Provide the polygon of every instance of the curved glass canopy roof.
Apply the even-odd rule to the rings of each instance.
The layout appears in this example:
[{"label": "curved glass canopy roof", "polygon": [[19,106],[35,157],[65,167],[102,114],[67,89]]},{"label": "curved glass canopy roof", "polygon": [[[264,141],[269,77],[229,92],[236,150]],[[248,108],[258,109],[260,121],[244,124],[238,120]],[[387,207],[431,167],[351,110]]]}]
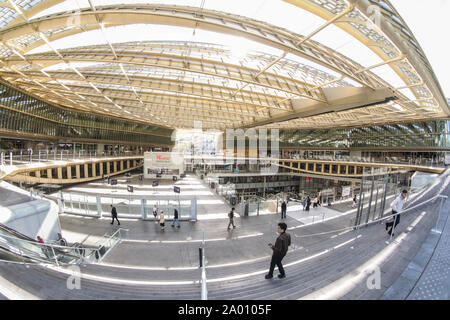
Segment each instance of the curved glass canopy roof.
[{"label": "curved glass canopy roof", "polygon": [[449,118],[450,110],[428,60],[407,25],[388,1],[298,0],[215,1],[211,0],[173,1],[142,1],[58,0],[9,0],[0,2],[0,75],[4,80],[45,100],[66,107],[98,114],[107,114],[145,123],[185,129],[194,128],[200,120],[204,129],[217,129],[258,127],[290,129],[322,129],[363,126]]}]

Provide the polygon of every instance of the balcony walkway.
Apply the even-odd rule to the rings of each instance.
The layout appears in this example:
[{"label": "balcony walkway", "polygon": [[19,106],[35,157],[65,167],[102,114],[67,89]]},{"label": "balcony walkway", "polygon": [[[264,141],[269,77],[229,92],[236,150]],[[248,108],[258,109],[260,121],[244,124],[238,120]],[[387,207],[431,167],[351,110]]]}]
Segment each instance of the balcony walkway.
[{"label": "balcony walkway", "polygon": [[[291,248],[283,261],[287,275],[285,279],[263,279],[269,267],[270,253],[266,243],[275,241],[276,224],[280,221],[277,215],[237,218],[237,229],[226,231],[227,219],[200,220],[196,223],[183,222],[180,229],[170,227],[168,222],[165,232],[151,221],[124,220],[120,226],[129,229],[127,237],[100,264],[81,266],[81,289],[67,290],[66,283],[73,270],[63,267],[15,264],[0,262],[0,275],[10,283],[9,292],[15,288],[21,288],[27,292],[27,298],[52,299],[200,299],[200,270],[198,266],[198,252],[204,232],[207,264],[208,299],[383,299],[398,286],[397,282],[418,255],[435,228],[440,200],[422,206],[404,215],[396,230],[394,239],[390,242],[383,224],[374,224],[356,231],[348,228],[348,220],[340,217],[323,222],[306,225],[288,216],[286,221],[293,240]],[[421,262],[426,265],[420,279],[407,289],[410,300],[420,298],[415,294],[427,285],[427,281],[436,281],[428,276],[445,265],[444,255],[448,247],[448,226],[440,234],[440,240],[432,250],[433,254]],[[114,230],[107,219],[97,219],[67,216],[61,216],[61,223],[64,230],[89,235],[103,235],[106,230]],[[448,171],[427,191],[411,200],[409,206],[419,204],[437,194],[450,195]],[[374,266],[379,266],[381,274],[381,289],[368,289],[367,279]],[[439,219],[443,221],[448,215],[448,200]],[[438,284],[448,291],[448,279]]]}]

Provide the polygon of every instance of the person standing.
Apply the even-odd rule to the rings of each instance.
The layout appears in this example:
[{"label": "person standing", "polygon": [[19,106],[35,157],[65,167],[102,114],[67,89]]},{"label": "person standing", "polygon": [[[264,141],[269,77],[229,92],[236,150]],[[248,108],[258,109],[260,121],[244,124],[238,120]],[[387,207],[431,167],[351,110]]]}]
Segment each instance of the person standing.
[{"label": "person standing", "polygon": [[160,214],[160,218],[159,223],[162,231],[164,231],[165,227],[165,222],[164,211],[161,210]]},{"label": "person standing", "polygon": [[306,209],[307,200],[305,197],[302,202],[303,210],[304,212]]},{"label": "person standing", "polygon": [[286,214],[287,208],[286,201],[283,200],[282,204],[281,205],[281,219],[285,219],[286,218]]},{"label": "person standing", "polygon": [[309,196],[307,196],[306,203],[306,211],[309,211],[310,210],[311,200]]},{"label": "person standing", "polygon": [[357,198],[356,193],[353,198],[353,201],[352,208],[355,208],[357,205]]},{"label": "person standing", "polygon": [[278,278],[286,278],[284,267],[283,269],[282,261],[288,250],[288,248],[291,244],[291,239],[290,234],[286,232],[288,226],[284,223],[278,223],[277,232],[278,230],[279,235],[276,240],[275,245],[269,244],[269,247],[273,250],[272,259],[271,258],[269,273],[265,275],[265,279],[269,279],[273,278],[273,272],[276,264],[278,267],[279,273]]},{"label": "person standing", "polygon": [[393,231],[400,221],[400,214],[403,209],[404,205],[406,201],[407,194],[407,190],[403,190],[401,194],[391,203],[392,213],[392,215],[398,214],[393,218],[393,221],[389,222],[387,222],[385,227],[388,232],[388,234],[394,236],[394,235]]},{"label": "person standing", "polygon": [[175,207],[174,210],[174,217],[171,225],[173,228],[175,223],[177,224],[177,228],[180,228],[179,215],[178,211]]},{"label": "person standing", "polygon": [[153,211],[154,218],[154,222],[155,224],[159,223],[157,221],[157,208],[156,204],[154,204]]},{"label": "person standing", "polygon": [[120,225],[120,221],[118,220],[118,216],[116,208],[112,205],[111,204],[112,211],[111,209],[112,220],[111,224],[115,223],[114,222],[114,219],[116,219],[118,223],[118,225]]},{"label": "person standing", "polygon": [[231,211],[230,211],[228,215],[229,217],[229,223],[227,229],[228,230],[230,230],[230,225],[232,225],[234,230],[235,227],[234,222],[234,212],[235,208],[233,206]]}]

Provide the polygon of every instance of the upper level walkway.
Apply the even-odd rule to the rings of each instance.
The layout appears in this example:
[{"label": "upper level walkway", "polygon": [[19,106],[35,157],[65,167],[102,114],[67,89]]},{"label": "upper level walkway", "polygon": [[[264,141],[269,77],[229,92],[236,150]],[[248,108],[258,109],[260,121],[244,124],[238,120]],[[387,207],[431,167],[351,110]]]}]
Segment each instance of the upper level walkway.
[{"label": "upper level walkway", "polygon": [[143,166],[143,156],[125,156],[121,157],[115,157],[83,158],[67,160],[53,160],[15,165],[0,165],[0,180],[9,180],[18,182],[35,183],[72,184],[100,179],[105,176],[112,176],[121,174]]},{"label": "upper level walkway", "polygon": [[[34,162],[15,164],[12,155],[9,161],[4,159],[2,154],[2,160],[0,164],[0,180],[10,180],[18,182],[33,183],[71,184],[95,180],[107,176],[120,174],[142,166],[144,157],[140,155],[113,157],[91,157],[63,160],[48,160],[52,157],[39,159],[40,162]],[[361,162],[334,160],[311,160],[264,158],[247,158],[214,156],[214,157],[202,156],[204,157],[185,157],[185,162],[195,164],[217,163],[242,162],[263,164],[267,166],[277,166],[269,171],[276,173],[280,167],[293,172],[338,177],[344,177],[359,178],[365,175],[387,174],[402,171],[417,171],[441,174],[446,168],[423,166],[411,164],[379,163]]]}]

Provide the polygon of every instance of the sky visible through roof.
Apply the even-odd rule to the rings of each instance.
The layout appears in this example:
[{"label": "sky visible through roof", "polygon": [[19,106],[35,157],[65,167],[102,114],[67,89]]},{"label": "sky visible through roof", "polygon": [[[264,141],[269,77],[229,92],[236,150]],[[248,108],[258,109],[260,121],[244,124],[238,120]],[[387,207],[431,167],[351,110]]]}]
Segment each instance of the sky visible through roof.
[{"label": "sky visible through roof", "polygon": [[[450,83],[449,64],[447,54],[448,41],[438,35],[445,30],[450,30],[450,23],[448,17],[450,10],[450,1],[442,0],[419,1],[403,0],[392,0],[393,5],[397,9],[413,32],[426,54],[431,63],[446,96],[450,97]],[[218,10],[249,17],[279,26],[303,35],[306,35],[322,24],[324,20],[308,12],[283,1],[275,0],[254,0],[250,1],[232,0],[223,1],[211,0],[172,0],[168,1],[130,0],[93,0],[94,6],[135,3],[168,4],[201,7],[207,9]],[[157,41],[168,40],[202,42],[211,43],[220,38],[220,44],[231,47],[234,53],[238,55],[244,55],[246,51],[251,50],[261,51],[279,56],[282,51],[238,37],[220,34],[202,30],[196,30],[195,35],[192,29],[178,27],[151,25],[130,25],[106,29],[106,36],[111,43],[117,43],[131,41]],[[345,55],[366,67],[379,63],[381,59],[365,46],[336,26],[332,25],[311,38]],[[105,39],[100,30],[96,30],[52,42],[53,47],[61,49],[82,45],[105,44]],[[89,7],[88,0],[68,0],[39,14],[40,16],[63,11]],[[383,66],[371,70],[395,87],[404,85],[400,78],[387,66]],[[286,58],[305,63],[302,58],[289,54]],[[50,50],[46,45],[29,52],[32,53]],[[318,65],[313,66],[334,75],[334,72]],[[402,93],[413,98],[407,91]]]},{"label": "sky visible through roof", "polygon": [[[106,44],[106,38],[112,44],[116,43],[138,41],[181,41],[211,43],[217,43],[230,47],[234,55],[243,57],[249,51],[260,51],[278,56],[282,54],[281,50],[273,48],[239,37],[202,30],[169,26],[150,25],[131,25],[107,28],[104,36],[101,30],[96,30],[76,35],[52,42],[52,46],[59,49],[81,46]],[[95,6],[144,3],[155,4],[169,4],[199,7],[231,13],[263,21],[289,30],[302,35],[307,35],[326,21],[308,12],[290,4],[279,0],[254,0],[250,1],[234,0],[221,1],[215,0],[171,0],[167,1],[131,0],[91,0]],[[450,83],[449,64],[447,54],[448,41],[441,37],[442,31],[450,30],[450,23],[447,16],[450,11],[450,1],[442,0],[416,1],[406,0],[390,0],[411,29],[428,58],[437,76],[445,95],[450,98]],[[383,61],[380,58],[357,40],[336,26],[330,25],[311,39],[317,41],[345,55],[367,68]],[[88,0],[68,0],[41,13],[37,17],[58,12],[90,7]],[[371,70],[394,87],[402,87],[404,83],[389,66],[383,66]],[[289,53],[285,58],[309,65],[337,77],[339,76],[336,72],[307,60]],[[179,130],[178,137],[195,135],[196,130]],[[30,52],[30,54],[50,50],[49,46],[45,45]],[[412,93],[408,89],[401,92],[410,98],[414,99]],[[51,69],[66,68],[64,64],[51,67]],[[353,85],[359,85],[347,78],[345,80]],[[81,63],[74,65],[86,66],[90,63]]]}]

